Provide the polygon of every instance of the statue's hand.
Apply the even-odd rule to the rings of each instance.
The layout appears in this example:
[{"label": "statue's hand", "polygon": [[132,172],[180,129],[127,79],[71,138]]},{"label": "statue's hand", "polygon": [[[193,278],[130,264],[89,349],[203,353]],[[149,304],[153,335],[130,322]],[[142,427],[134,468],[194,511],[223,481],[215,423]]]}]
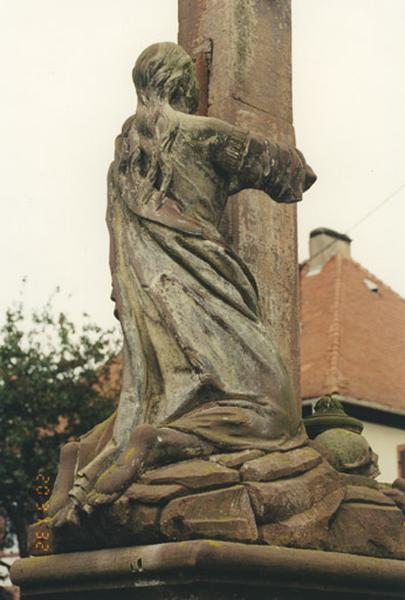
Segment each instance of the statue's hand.
[{"label": "statue's hand", "polygon": [[304,156],[300,150],[296,149],[296,151],[300,159],[303,170],[303,182],[302,191],[305,191],[311,187],[317,180],[317,176],[313,170],[310,166],[306,161]]},{"label": "statue's hand", "polygon": [[305,162],[305,174],[304,185],[303,190],[305,191],[311,187],[316,181],[317,180],[317,176],[311,167]]}]

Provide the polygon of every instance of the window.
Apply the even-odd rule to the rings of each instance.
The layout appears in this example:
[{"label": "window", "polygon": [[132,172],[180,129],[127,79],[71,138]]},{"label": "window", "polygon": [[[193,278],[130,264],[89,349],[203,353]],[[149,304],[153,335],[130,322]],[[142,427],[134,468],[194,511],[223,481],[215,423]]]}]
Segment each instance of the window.
[{"label": "window", "polygon": [[378,293],[379,292],[379,288],[377,284],[373,281],[367,278],[363,279],[364,283],[369,290],[374,293]]}]

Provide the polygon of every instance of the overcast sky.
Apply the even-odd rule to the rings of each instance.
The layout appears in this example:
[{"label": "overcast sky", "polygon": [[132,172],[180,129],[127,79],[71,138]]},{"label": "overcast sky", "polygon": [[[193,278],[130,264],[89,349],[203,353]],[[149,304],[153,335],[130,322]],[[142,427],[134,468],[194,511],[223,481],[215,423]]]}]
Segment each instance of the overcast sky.
[{"label": "overcast sky", "polygon": [[[106,200],[106,172],[113,153],[113,140],[125,118],[135,110],[135,99],[130,76],[134,59],[150,42],[177,39],[177,0],[2,0],[0,4],[0,56],[2,80],[0,102],[1,162],[1,273],[0,314],[18,295],[22,278],[27,275],[26,302],[40,307],[58,284],[63,290],[62,306],[77,320],[84,310],[103,326],[113,325],[108,264],[108,239],[104,219]],[[405,182],[405,86],[403,81],[405,49],[405,0],[293,0],[294,117],[298,144],[318,174],[318,183],[307,193],[299,211],[300,259],[306,258],[309,230],[323,225],[345,232]],[[405,297],[405,189],[349,234],[353,237],[352,254],[363,265]]]}]

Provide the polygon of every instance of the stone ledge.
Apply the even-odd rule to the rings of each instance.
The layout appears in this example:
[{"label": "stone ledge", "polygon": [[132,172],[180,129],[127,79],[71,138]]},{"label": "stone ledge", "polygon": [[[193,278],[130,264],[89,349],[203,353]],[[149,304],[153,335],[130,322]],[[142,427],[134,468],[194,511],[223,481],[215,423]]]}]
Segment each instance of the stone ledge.
[{"label": "stone ledge", "polygon": [[[259,589],[267,588],[266,594],[284,589],[286,594],[273,598],[321,598],[323,593],[328,594],[328,598],[378,598],[382,599],[399,598],[405,599],[405,561],[382,559],[339,553],[253,545],[205,540],[180,542],[37,557],[22,559],[13,564],[11,575],[14,583],[22,588],[22,598],[52,600],[69,598],[74,594],[76,598],[137,598],[200,598],[199,592],[205,585],[219,583],[225,592],[217,598],[227,598],[226,589],[239,584],[252,591],[237,597],[243,599],[256,598]],[[183,587],[184,595],[174,595],[169,591],[185,585],[193,593],[189,596]]]}]

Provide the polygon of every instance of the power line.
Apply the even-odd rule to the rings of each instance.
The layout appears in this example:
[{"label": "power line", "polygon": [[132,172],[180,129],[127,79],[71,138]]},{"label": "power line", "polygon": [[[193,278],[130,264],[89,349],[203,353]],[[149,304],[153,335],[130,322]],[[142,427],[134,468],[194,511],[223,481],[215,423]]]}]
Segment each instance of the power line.
[{"label": "power line", "polygon": [[346,233],[348,233],[362,223],[370,216],[380,209],[383,205],[387,203],[401,191],[405,188],[405,183],[404,183],[400,186],[393,192],[367,213],[353,225],[348,229]]},{"label": "power line", "polygon": [[[344,233],[345,236],[365,221],[372,215],[376,212],[384,205],[387,203],[405,188],[405,182],[390,194],[386,197],[377,205],[369,211],[361,218],[357,221],[348,229]],[[311,260],[313,259],[335,244],[339,240],[335,239],[325,246],[309,258]]]}]

